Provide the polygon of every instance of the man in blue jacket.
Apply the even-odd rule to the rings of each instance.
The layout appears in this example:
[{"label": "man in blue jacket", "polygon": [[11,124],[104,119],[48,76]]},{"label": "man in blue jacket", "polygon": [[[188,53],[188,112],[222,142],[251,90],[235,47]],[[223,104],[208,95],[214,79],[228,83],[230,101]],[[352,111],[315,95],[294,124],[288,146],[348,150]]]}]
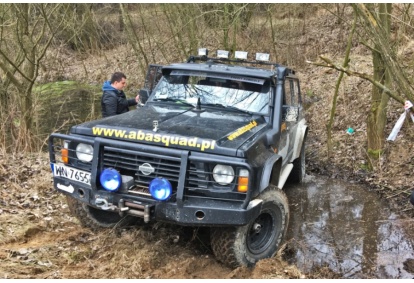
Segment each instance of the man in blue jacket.
[{"label": "man in blue jacket", "polygon": [[139,101],[139,95],[131,99],[127,99],[125,94],[123,90],[126,85],[126,75],[120,72],[115,72],[112,76],[110,81],[105,81],[102,88],[103,94],[101,99],[102,117],[107,117],[116,115],[124,113],[129,111],[129,106],[137,105]]}]

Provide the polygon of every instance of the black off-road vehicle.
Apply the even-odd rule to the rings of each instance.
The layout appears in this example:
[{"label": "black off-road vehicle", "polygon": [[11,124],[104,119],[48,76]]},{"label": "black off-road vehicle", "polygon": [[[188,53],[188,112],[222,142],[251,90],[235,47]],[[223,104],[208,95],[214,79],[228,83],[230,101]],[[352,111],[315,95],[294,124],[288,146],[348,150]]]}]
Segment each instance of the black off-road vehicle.
[{"label": "black off-road vehicle", "polygon": [[228,52],[217,50],[217,57],[208,57],[207,49],[200,49],[199,55],[190,57],[187,62],[164,66],[150,65],[146,81],[147,88],[140,91],[142,97],[149,96],[144,106],[121,115],[88,122],[72,127],[69,135],[55,133],[50,136],[49,145],[51,165],[55,188],[66,195],[70,210],[78,218],[82,225],[92,228],[117,226],[124,220],[141,218],[144,222],[163,221],[180,225],[210,227],[211,245],[214,253],[219,260],[231,266],[251,266],[261,259],[271,257],[276,253],[285,235],[289,219],[288,201],[283,189],[286,179],[300,183],[305,173],[305,142],[308,128],[303,114],[299,81],[292,69],[267,61],[268,54],[258,53],[255,60],[247,61],[247,52],[236,52],[233,59],[228,59]]}]

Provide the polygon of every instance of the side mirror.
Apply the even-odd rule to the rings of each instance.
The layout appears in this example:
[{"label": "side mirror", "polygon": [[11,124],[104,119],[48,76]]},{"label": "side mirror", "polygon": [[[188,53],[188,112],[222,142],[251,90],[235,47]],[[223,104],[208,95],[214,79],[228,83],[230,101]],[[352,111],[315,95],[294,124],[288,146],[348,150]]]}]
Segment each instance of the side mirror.
[{"label": "side mirror", "polygon": [[141,103],[145,104],[148,99],[150,95],[150,93],[148,89],[140,89],[139,92]]}]

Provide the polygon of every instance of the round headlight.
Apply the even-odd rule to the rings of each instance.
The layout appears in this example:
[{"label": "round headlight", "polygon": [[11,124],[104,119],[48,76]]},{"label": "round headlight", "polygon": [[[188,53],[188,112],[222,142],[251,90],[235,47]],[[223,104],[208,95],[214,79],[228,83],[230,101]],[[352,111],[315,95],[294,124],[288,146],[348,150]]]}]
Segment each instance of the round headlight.
[{"label": "round headlight", "polygon": [[227,185],[231,183],[234,179],[234,170],[231,166],[223,165],[216,165],[213,170],[213,177],[216,182],[222,185]]},{"label": "round headlight", "polygon": [[122,177],[118,171],[112,168],[108,168],[103,170],[100,176],[100,182],[103,188],[108,191],[114,191],[118,190],[121,184]]},{"label": "round headlight", "polygon": [[76,148],[76,155],[79,160],[84,162],[88,162],[92,161],[93,157],[93,147],[90,145],[82,143],[79,143]]},{"label": "round headlight", "polygon": [[162,201],[166,200],[171,196],[172,190],[172,186],[170,182],[167,179],[163,178],[155,178],[150,182],[149,186],[149,190],[151,195],[154,199]]}]

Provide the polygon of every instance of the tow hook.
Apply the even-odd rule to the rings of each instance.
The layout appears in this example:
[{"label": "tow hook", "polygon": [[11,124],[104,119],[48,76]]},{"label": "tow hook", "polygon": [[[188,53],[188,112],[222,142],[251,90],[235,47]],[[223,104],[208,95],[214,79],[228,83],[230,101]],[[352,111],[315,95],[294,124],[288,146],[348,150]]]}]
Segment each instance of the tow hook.
[{"label": "tow hook", "polygon": [[117,208],[117,207],[110,203],[105,199],[101,198],[97,198],[95,201],[95,205],[101,209],[104,210],[116,210]]}]

